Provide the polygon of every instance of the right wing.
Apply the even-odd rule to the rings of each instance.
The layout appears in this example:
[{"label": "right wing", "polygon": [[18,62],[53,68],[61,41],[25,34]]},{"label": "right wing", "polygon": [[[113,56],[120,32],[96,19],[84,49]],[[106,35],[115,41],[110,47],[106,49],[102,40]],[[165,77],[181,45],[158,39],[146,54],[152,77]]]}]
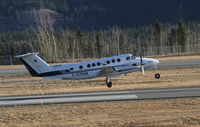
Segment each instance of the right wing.
[{"label": "right wing", "polygon": [[118,70],[112,66],[108,66],[108,67],[101,68],[103,69],[99,72],[98,76],[101,77],[105,77],[114,75],[118,75],[120,74],[117,74]]}]

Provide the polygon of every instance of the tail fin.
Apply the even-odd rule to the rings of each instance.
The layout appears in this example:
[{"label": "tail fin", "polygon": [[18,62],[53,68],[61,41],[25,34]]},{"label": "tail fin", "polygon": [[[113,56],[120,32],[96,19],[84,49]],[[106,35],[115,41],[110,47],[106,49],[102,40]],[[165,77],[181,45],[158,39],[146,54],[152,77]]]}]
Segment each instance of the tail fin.
[{"label": "tail fin", "polygon": [[32,76],[37,76],[39,74],[50,71],[50,66],[43,60],[37,55],[39,53],[26,53],[28,54],[24,54],[16,56],[16,58],[19,58],[23,63],[26,67]]}]

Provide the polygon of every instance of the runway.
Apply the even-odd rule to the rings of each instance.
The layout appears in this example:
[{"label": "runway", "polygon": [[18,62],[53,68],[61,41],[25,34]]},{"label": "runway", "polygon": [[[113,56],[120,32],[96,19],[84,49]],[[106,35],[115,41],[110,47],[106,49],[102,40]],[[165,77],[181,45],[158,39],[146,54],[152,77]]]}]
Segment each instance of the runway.
[{"label": "runway", "polygon": [[29,105],[48,104],[69,103],[79,103],[96,102],[117,101],[133,100],[134,101],[139,100],[158,99],[181,98],[200,97],[200,87],[192,87],[188,88],[175,88],[155,89],[137,90],[119,91],[99,92],[76,93],[61,94],[43,95],[22,96],[5,97],[1,97],[0,100],[0,106],[24,105]]},{"label": "runway", "polygon": [[[160,69],[175,68],[185,68],[196,67],[200,67],[200,60],[186,60],[182,61],[166,61],[162,62],[162,61],[160,62],[157,68]],[[23,68],[19,68],[17,69],[0,69],[0,75],[17,75],[15,74],[20,75],[28,74],[30,73],[26,70],[28,69]]]},{"label": "runway", "polygon": [[[63,94],[41,95],[22,96],[4,97],[0,97],[0,106],[24,105],[46,104],[68,103],[80,103],[95,102],[114,101],[135,100],[159,99],[170,98],[181,98],[196,97],[200,97],[200,87],[193,87],[189,88],[181,88],[159,89],[155,89],[137,90],[119,91],[103,92],[99,92],[77,93]],[[200,67],[200,60],[189,60],[185,61],[174,61],[160,62],[158,69],[175,68],[183,68]],[[29,74],[27,70],[22,68],[18,68],[20,69],[0,69],[0,75],[13,75],[11,74],[17,75],[15,74],[20,75]]]}]

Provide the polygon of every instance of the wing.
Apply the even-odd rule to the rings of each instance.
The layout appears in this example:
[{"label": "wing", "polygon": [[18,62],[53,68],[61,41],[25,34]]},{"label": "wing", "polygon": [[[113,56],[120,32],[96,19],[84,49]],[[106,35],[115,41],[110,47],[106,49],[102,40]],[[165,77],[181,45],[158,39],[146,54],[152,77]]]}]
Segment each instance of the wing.
[{"label": "wing", "polygon": [[118,72],[118,70],[112,66],[108,66],[108,67],[101,68],[103,69],[99,72],[98,76],[101,77],[106,77],[110,76],[119,75]]}]

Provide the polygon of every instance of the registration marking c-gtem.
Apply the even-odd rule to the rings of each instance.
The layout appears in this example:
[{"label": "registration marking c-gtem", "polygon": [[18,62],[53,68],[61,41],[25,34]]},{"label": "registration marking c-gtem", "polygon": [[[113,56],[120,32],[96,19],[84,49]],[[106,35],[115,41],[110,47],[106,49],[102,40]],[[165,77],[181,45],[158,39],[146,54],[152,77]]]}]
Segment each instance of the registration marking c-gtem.
[{"label": "registration marking c-gtem", "polygon": [[77,73],[74,73],[73,72],[72,77],[74,77],[87,76],[88,74],[88,72],[81,72]]}]

